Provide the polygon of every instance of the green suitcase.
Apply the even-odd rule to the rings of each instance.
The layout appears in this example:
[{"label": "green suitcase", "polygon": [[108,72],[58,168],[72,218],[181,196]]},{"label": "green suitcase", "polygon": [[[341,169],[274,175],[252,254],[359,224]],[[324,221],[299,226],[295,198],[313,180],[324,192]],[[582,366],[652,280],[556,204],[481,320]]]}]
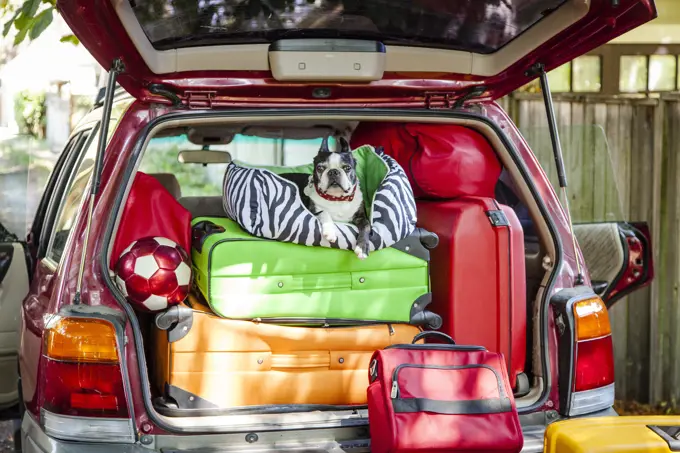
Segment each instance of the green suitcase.
[{"label": "green suitcase", "polygon": [[435,329],[441,327],[441,318],[425,309],[431,299],[429,284],[429,248],[435,247],[439,239],[433,234],[419,228],[409,237],[390,247],[374,252],[365,260],[359,260],[352,251],[279,242],[255,237],[247,233],[235,222],[226,218],[198,218],[192,221],[192,263],[195,285],[215,313],[224,318],[288,324],[304,324],[353,325],[367,323],[407,323]]}]

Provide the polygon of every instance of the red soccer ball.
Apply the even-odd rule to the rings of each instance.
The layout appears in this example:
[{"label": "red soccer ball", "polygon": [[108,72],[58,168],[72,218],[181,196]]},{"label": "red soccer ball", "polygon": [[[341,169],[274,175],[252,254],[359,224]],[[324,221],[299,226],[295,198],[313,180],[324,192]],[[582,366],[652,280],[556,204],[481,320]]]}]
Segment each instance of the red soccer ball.
[{"label": "red soccer ball", "polygon": [[170,305],[179,304],[187,297],[191,280],[191,268],[189,258],[185,250],[173,241],[162,237],[147,237],[135,241],[123,251],[115,267],[115,281],[125,296],[140,309],[147,311],[157,311],[165,309]]}]

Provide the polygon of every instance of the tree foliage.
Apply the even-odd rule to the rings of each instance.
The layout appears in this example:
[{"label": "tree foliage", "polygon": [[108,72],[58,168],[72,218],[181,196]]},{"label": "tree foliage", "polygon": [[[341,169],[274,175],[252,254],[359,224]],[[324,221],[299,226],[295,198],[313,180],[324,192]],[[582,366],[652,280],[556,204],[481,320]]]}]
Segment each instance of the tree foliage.
[{"label": "tree foliage", "polygon": [[22,91],[16,96],[15,103],[15,115],[19,130],[22,135],[26,135],[41,139],[45,137],[46,119],[46,101],[44,93],[34,93],[27,91]]},{"label": "tree foliage", "polygon": [[[0,13],[6,20],[3,26],[3,37],[7,37],[13,30],[15,32],[13,42],[14,46],[18,46],[27,39],[33,40],[39,37],[49,26],[58,12],[56,8],[56,0],[23,0],[18,3],[13,2],[10,0],[0,0]],[[67,35],[60,40],[63,42],[69,42],[74,44],[78,44],[77,38],[73,35]]]}]

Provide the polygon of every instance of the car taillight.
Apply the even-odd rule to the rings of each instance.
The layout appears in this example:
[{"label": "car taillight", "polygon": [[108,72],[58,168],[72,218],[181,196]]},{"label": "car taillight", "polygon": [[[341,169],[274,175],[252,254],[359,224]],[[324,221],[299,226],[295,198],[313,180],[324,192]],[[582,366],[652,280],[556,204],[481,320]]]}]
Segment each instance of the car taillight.
[{"label": "car taillight", "polygon": [[599,297],[592,295],[588,297],[575,297],[569,300],[558,300],[558,326],[561,326],[559,351],[560,355],[560,376],[561,410],[565,415],[576,416],[594,412],[612,407],[614,400],[614,366],[613,347],[609,317],[605,304]]},{"label": "car taillight", "polygon": [[610,323],[606,307],[601,299],[597,297],[576,302],[573,307],[574,317],[576,325],[575,366],[573,391],[579,392],[605,386],[614,383],[614,367],[613,348]]},{"label": "car taillight", "polygon": [[115,327],[110,321],[98,318],[74,317],[59,317],[51,322],[46,329],[43,362],[43,371],[46,384],[43,388],[42,418],[46,432],[54,437],[69,440],[84,440],[98,442],[135,442],[135,437],[126,399]]}]

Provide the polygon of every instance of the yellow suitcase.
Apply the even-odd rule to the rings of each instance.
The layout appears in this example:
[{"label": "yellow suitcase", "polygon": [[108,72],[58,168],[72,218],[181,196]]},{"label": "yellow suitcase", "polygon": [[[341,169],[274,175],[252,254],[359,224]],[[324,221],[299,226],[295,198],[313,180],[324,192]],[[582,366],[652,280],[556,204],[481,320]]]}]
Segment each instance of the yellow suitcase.
[{"label": "yellow suitcase", "polygon": [[551,424],[546,431],[544,453],[667,453],[680,450],[680,416],[621,416],[619,417],[586,418],[563,421]]},{"label": "yellow suitcase", "polygon": [[[193,320],[187,334],[177,341],[170,342],[168,332],[156,328],[154,337],[155,361],[155,379],[158,390],[172,401],[179,409],[221,410],[238,407],[280,405],[363,405],[367,403],[368,370],[370,359],[374,351],[395,344],[410,343],[420,331],[419,327],[403,324],[382,324],[348,327],[307,327],[287,326],[226,319],[217,316],[191,293],[187,302],[193,312]],[[166,414],[175,414],[173,410],[166,410]]]}]

